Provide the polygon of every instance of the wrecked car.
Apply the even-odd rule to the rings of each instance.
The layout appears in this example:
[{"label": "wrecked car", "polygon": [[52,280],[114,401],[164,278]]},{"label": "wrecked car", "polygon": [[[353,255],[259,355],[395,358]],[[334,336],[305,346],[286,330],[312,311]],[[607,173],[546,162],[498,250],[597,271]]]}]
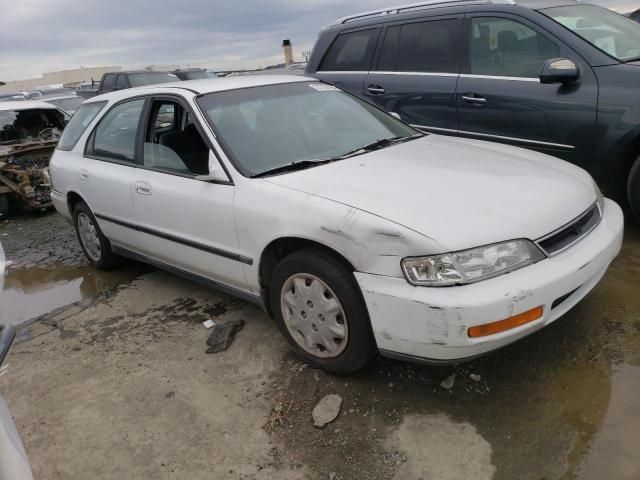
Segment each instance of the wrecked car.
[{"label": "wrecked car", "polygon": [[85,102],[70,121],[51,160],[52,198],[55,208],[74,225],[85,255],[96,268],[113,269],[123,256],[142,260],[258,304],[271,314],[294,351],[314,367],[344,375],[365,366],[376,354],[423,362],[459,362],[507,345],[556,321],[595,288],[622,246],[623,214],[616,202],[604,198],[590,175],[578,167],[543,154],[506,145],[422,133],[375,106],[336,87],[306,77],[266,75],[200,80],[114,92]]},{"label": "wrecked car", "polygon": [[49,161],[59,138],[63,131],[68,117],[61,109],[49,103],[34,101],[23,101],[19,102],[0,102],[0,213],[6,213],[11,206],[27,211],[47,208],[51,207],[50,193],[50,183],[48,173]]}]

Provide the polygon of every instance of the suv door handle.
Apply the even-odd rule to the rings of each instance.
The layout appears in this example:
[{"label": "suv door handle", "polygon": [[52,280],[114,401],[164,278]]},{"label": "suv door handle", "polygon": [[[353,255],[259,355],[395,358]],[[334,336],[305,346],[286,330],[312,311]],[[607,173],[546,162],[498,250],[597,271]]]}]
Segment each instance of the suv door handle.
[{"label": "suv door handle", "polygon": [[135,181],[135,189],[138,194],[147,195],[151,195],[152,193],[152,189],[150,184],[146,182],[141,181],[137,181],[136,183]]},{"label": "suv door handle", "polygon": [[483,97],[475,96],[475,94],[468,94],[461,97],[467,103],[478,105],[482,105],[486,104],[487,100]]},{"label": "suv door handle", "polygon": [[379,86],[370,85],[367,89],[368,92],[373,95],[382,95],[386,93],[384,88],[383,88]]}]

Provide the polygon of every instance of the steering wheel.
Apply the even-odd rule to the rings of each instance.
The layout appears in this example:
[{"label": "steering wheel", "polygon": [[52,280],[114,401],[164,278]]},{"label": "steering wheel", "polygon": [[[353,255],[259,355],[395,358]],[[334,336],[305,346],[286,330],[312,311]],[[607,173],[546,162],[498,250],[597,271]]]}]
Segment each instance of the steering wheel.
[{"label": "steering wheel", "polygon": [[46,129],[42,129],[38,134],[38,138],[45,138],[45,135],[49,134],[50,139],[53,139],[54,136],[53,131],[55,129],[51,128],[44,128]]}]

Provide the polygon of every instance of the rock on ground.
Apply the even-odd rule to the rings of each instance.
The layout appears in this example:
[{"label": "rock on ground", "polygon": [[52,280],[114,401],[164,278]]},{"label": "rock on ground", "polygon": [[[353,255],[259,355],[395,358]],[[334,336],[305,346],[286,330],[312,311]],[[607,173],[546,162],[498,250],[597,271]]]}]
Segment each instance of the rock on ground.
[{"label": "rock on ground", "polygon": [[338,395],[333,394],[323,397],[313,410],[312,415],[314,422],[314,426],[321,428],[336,419],[340,411],[343,398]]}]

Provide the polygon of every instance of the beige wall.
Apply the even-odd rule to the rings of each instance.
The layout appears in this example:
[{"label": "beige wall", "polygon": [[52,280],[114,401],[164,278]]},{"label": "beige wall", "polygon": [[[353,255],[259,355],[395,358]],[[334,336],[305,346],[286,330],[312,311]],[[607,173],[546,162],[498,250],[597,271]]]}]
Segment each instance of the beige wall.
[{"label": "beige wall", "polygon": [[34,90],[41,86],[73,83],[90,82],[92,78],[98,82],[105,72],[119,71],[123,68],[119,66],[106,66],[104,67],[92,67],[44,73],[42,77],[24,80],[9,82],[5,85],[0,87],[0,91],[15,91]]}]

